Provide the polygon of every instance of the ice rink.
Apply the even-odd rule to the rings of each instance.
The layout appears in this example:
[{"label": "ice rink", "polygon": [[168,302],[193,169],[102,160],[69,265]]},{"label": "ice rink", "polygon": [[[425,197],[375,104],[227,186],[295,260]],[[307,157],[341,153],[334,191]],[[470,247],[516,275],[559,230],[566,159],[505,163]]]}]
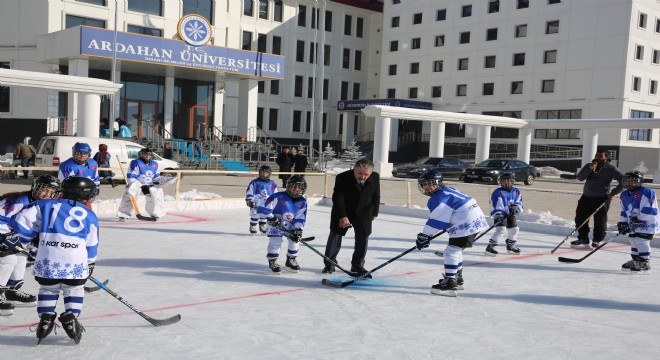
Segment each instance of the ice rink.
[{"label": "ice rink", "polygon": [[[442,259],[432,253],[445,248],[447,236],[435,239],[429,249],[415,251],[373,273],[375,279],[359,282],[342,290],[321,285],[322,258],[303,246],[299,254],[301,273],[272,275],[266,263],[267,237],[248,235],[248,208],[235,209],[198,212],[172,212],[155,224],[134,220],[122,223],[102,214],[99,256],[94,277],[109,280],[108,287],[139,309],[158,319],[181,313],[182,321],[167,327],[154,327],[103,290],[87,293],[80,321],[86,329],[80,344],[76,346],[60,327],[38,346],[32,329],[37,321],[36,308],[17,308],[13,316],[0,317],[0,353],[4,359],[435,359],[660,359],[660,306],[659,270],[643,276],[621,272],[620,265],[629,259],[629,245],[615,241],[579,264],[558,263],[557,256],[579,258],[587,253],[564,246],[553,255],[544,255],[573,230],[567,227],[552,235],[521,230],[518,243],[524,254],[489,257],[482,254],[489,234],[465,251],[464,272],[465,288],[456,299],[429,294],[430,287],[442,276]],[[413,246],[426,218],[381,214],[376,221],[365,267],[370,270]],[[317,237],[310,244],[323,253],[331,207],[311,204],[304,235]],[[341,265],[349,269],[354,235],[350,231],[339,257]],[[36,294],[37,284],[27,275],[25,291]],[[658,248],[654,247],[652,266],[660,266]],[[283,245],[279,263],[284,264],[286,250]],[[341,272],[329,278],[342,279]],[[64,309],[60,298],[58,313]]]}]

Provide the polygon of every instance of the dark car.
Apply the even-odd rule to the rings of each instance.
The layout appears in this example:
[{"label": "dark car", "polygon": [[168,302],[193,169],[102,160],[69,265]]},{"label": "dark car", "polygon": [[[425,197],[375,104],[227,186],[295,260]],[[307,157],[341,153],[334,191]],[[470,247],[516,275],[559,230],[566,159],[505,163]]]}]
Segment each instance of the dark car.
[{"label": "dark car", "polygon": [[486,160],[473,167],[466,169],[463,181],[468,183],[474,181],[485,182],[489,182],[494,184],[498,184],[500,175],[504,173],[510,173],[514,174],[517,183],[523,182],[527,185],[533,184],[536,177],[540,176],[538,169],[522,161],[516,160]]},{"label": "dark car", "polygon": [[430,157],[425,157],[419,159],[413,163],[400,165],[393,169],[392,173],[394,177],[415,178],[419,178],[420,175],[430,170],[437,170],[441,172],[444,177],[459,178],[463,175],[465,169],[469,167],[468,164],[458,159],[443,157],[444,158]]}]

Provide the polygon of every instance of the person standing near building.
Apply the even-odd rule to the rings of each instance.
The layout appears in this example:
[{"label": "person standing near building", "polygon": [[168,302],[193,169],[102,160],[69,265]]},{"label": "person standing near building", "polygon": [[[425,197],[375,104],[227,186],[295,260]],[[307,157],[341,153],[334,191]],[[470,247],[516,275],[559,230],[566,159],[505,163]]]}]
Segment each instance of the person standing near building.
[{"label": "person standing near building", "polygon": [[[276,157],[276,162],[279,166],[279,172],[291,172],[292,168],[294,164],[294,156],[290,152],[290,148],[286,146],[282,148],[282,152]],[[280,174],[278,178],[282,179],[284,189],[286,187],[287,181],[291,175],[289,174]]]},{"label": "person standing near building", "polygon": [[[365,157],[356,162],[353,169],[343,172],[336,176],[332,199],[333,203],[331,213],[330,230],[324,254],[335,262],[341,248],[343,235],[345,236],[349,228],[353,227],[355,234],[355,244],[351,264],[351,271],[361,275],[367,272],[364,267],[368,244],[368,238],[372,231],[372,222],[378,216],[380,200],[380,189],[379,174],[373,171],[374,163]],[[325,260],[322,273],[332,273],[336,269],[333,264]]]},{"label": "person standing near building", "polygon": [[299,173],[305,172],[308,165],[308,160],[307,158],[303,153],[302,149],[298,148],[296,151],[296,155],[294,157],[294,172]]},{"label": "person standing near building", "polygon": [[[623,187],[623,177],[620,171],[614,166],[610,164],[609,154],[606,150],[598,149],[592,162],[584,166],[577,174],[577,179],[585,182],[582,195],[577,203],[575,222],[577,227],[584,222],[584,225],[578,229],[578,239],[570,243],[572,248],[589,248],[589,219],[592,213],[594,218],[592,241],[591,245],[596,248],[604,238],[607,225],[607,215],[610,205],[611,199],[622,191]],[[613,180],[617,181],[618,185],[610,191],[610,187]]]},{"label": "person standing near building", "polygon": [[[14,154],[14,158],[20,161],[20,165],[24,168],[28,168],[30,160],[35,154],[31,147],[26,143],[31,138],[26,137],[23,142],[16,144],[16,149]],[[26,179],[28,178],[28,170],[23,170],[23,178]]]}]

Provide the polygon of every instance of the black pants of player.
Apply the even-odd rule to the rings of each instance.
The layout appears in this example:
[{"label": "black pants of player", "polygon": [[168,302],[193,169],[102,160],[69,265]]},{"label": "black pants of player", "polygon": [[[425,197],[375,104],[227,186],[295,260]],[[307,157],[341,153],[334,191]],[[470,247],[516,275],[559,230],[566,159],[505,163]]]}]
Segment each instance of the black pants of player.
[{"label": "black pants of player", "polygon": [[607,196],[601,197],[589,197],[584,195],[579,199],[576,211],[575,224],[578,226],[586,221],[585,225],[578,229],[578,239],[588,240],[590,229],[588,220],[590,215],[602,204],[606,204],[593,215],[594,219],[593,230],[593,241],[602,241],[604,238],[607,225],[607,212],[608,212],[611,200]]},{"label": "black pants of player", "polygon": [[[352,224],[355,234],[355,243],[354,250],[351,262],[352,268],[361,268],[364,266],[366,254],[368,246],[368,238],[360,222],[355,222]],[[342,240],[343,236],[330,230],[324,255],[336,262],[337,255],[338,255],[342,245]],[[331,264],[324,259],[325,266],[330,266]]]}]

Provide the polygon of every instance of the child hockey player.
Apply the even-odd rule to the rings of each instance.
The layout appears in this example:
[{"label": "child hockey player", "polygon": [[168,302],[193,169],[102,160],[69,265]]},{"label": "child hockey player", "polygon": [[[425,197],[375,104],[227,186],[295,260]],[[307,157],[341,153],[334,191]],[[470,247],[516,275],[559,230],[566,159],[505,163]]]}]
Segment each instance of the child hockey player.
[{"label": "child hockey player", "polygon": [[107,170],[99,170],[99,176],[105,180],[107,180],[114,189],[115,185],[113,178],[114,174],[110,169],[111,154],[108,152],[108,148],[106,144],[99,144],[99,151],[94,155],[93,159],[97,162],[99,169],[109,169]]},{"label": "child hockey player", "polygon": [[[37,297],[19,290],[23,283],[28,257],[17,249],[0,245],[0,314],[5,316],[12,315],[14,307],[29,307],[36,306]],[[3,195],[0,199],[0,236],[10,233],[9,222],[22,208],[37,200],[55,198],[59,197],[60,181],[51,175],[42,175],[34,179],[30,191],[10,193]]]},{"label": "child hockey player", "polygon": [[516,220],[516,216],[522,213],[523,209],[521,192],[517,187],[513,187],[515,180],[514,174],[505,173],[500,176],[499,181],[500,187],[493,192],[491,196],[491,212],[495,225],[495,231],[485,250],[485,254],[491,256],[495,256],[499,253],[495,249],[502,237],[508,232],[508,236],[506,239],[506,248],[508,253],[519,255],[521,250],[516,246],[517,236],[519,229]]},{"label": "child hockey player", "polygon": [[418,180],[418,188],[423,195],[430,196],[427,205],[430,211],[430,216],[424,227],[423,231],[417,235],[416,245],[419,250],[428,247],[432,236],[441,231],[446,230],[449,235],[448,244],[444,251],[444,278],[439,283],[432,286],[431,293],[444,296],[455,296],[459,285],[463,284],[462,270],[463,260],[463,252],[465,248],[471,247],[477,233],[488,228],[488,224],[482,211],[474,199],[452,188],[444,187],[442,174],[438,171],[432,170],[423,174]]},{"label": "child hockey player", "polygon": [[[286,191],[274,193],[265,201],[264,205],[258,207],[258,213],[268,219],[267,234],[269,238],[269,243],[267,249],[267,257],[271,271],[275,274],[281,274],[281,268],[277,261],[280,252],[280,248],[284,237],[288,237],[288,244],[287,259],[285,265],[285,270],[296,273],[301,269],[296,259],[300,244],[299,243],[306,220],[307,202],[304,196],[307,186],[305,179],[299,175],[294,175],[287,180],[286,187]],[[282,228],[287,230],[283,232]]]},{"label": "child hockey player", "polygon": [[257,206],[263,206],[267,198],[274,193],[278,192],[278,187],[276,182],[270,179],[271,172],[271,167],[266,165],[262,165],[259,170],[258,178],[252,180],[247,187],[245,200],[247,205],[250,209],[250,224],[249,231],[252,235],[257,233],[256,227],[259,222],[259,229],[262,233],[266,233],[266,217],[257,213]]},{"label": "child hockey player", "polygon": [[96,186],[92,180],[82,177],[68,177],[61,184],[62,199],[53,199],[39,200],[22,209],[10,222],[10,226],[23,242],[29,242],[36,237],[40,239],[33,272],[36,280],[40,285],[37,311],[40,318],[36,333],[39,343],[52,332],[56,315],[56,305],[61,292],[63,293],[65,312],[60,315],[58,319],[70,338],[79,343],[84,329],[76,319],[81,312],[84,296],[83,285],[91,274],[96,260],[99,237],[98,221],[96,215],[83,204],[95,196]]},{"label": "child hockey player", "polygon": [[[161,176],[157,161],[153,161],[153,152],[148,148],[142,148],[138,153],[138,158],[130,162],[127,177],[127,184],[126,191],[122,198],[118,212],[118,216],[121,221],[130,218],[133,208],[131,196],[135,199],[140,191],[146,196],[146,202],[145,209],[152,217],[159,218],[166,214],[164,206],[164,195],[161,186]],[[157,181],[158,186],[154,186]]]},{"label": "child hockey player", "polygon": [[60,164],[59,169],[58,177],[60,181],[72,176],[86,177],[92,180],[96,184],[97,190],[100,183],[98,168],[98,164],[95,160],[90,158],[92,150],[90,146],[86,143],[76,142],[72,148],[72,157]]},{"label": "child hockey player", "polygon": [[631,255],[632,259],[622,265],[622,270],[634,273],[647,273],[651,268],[650,264],[651,250],[650,241],[656,233],[660,232],[660,218],[655,193],[652,189],[642,186],[644,179],[643,174],[638,171],[627,172],[623,177],[623,181],[624,187],[628,190],[620,193],[621,211],[621,216],[620,221],[617,225],[620,234],[628,234],[631,247]]}]

